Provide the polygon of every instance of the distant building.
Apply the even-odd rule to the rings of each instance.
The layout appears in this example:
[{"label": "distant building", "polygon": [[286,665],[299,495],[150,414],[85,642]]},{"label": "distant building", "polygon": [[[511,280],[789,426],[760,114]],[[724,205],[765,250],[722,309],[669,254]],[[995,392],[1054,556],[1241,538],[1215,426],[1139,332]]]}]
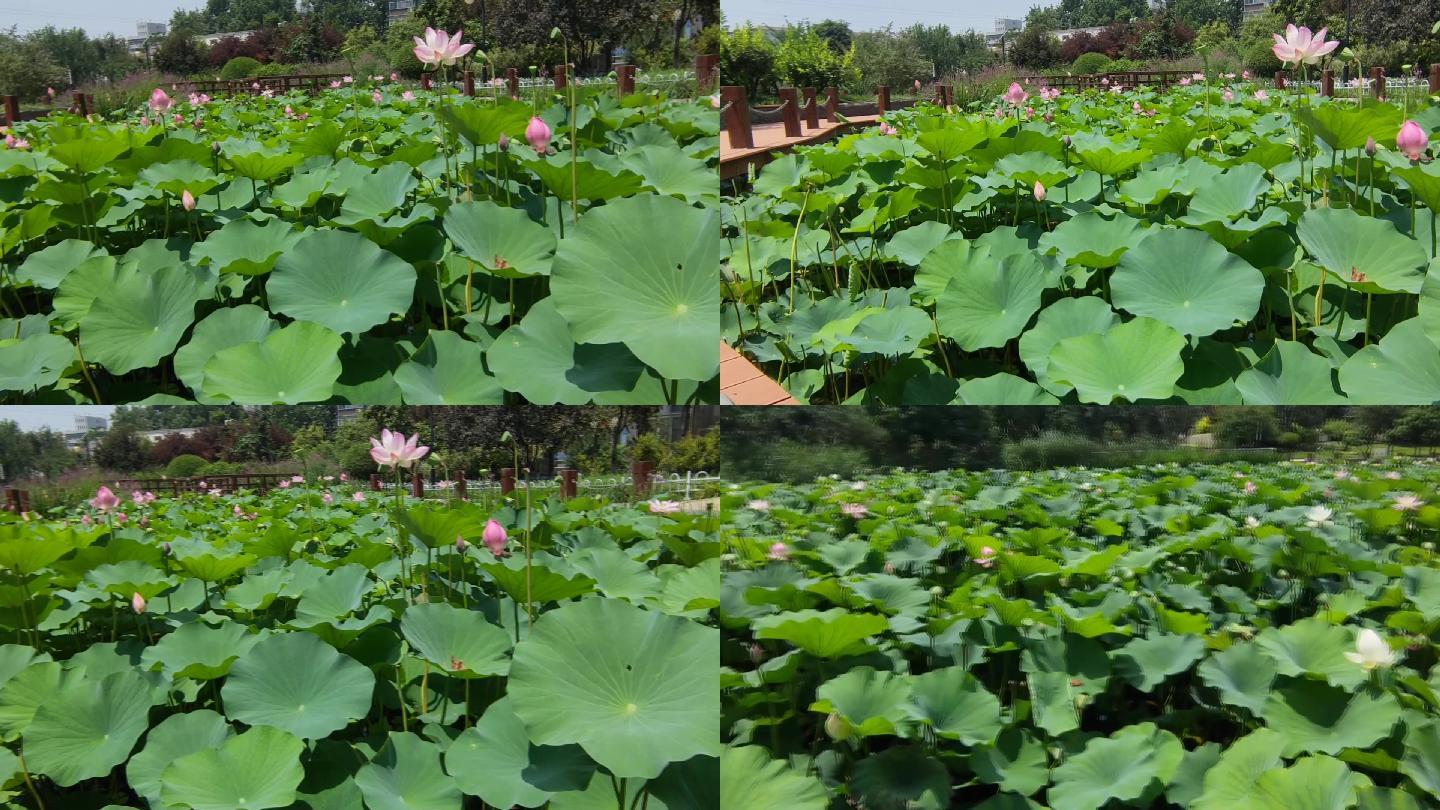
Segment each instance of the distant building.
[{"label": "distant building", "polygon": [[403,19],[412,13],[418,4],[418,0],[387,0],[386,7],[388,24],[393,24]]},{"label": "distant building", "polygon": [[1082,34],[1097,35],[1105,31],[1105,27],[1088,27],[1086,28],[1062,29],[1052,32],[1052,35],[1062,43],[1078,35]]},{"label": "distant building", "polygon": [[360,417],[363,410],[363,406],[353,405],[337,405],[335,408],[335,421],[337,426],[354,420]]},{"label": "distant building", "polygon": [[1025,20],[1009,18],[995,18],[994,31],[986,35],[986,44],[993,50],[1000,50],[1004,42],[1013,35],[1023,30]]},{"label": "distant building", "polygon": [[1264,14],[1272,4],[1274,0],[1244,0],[1242,10],[1243,18],[1247,20]]},{"label": "distant building", "polygon": [[132,55],[144,54],[148,42],[155,38],[164,37],[168,32],[168,25],[164,23],[148,22],[138,22],[136,36],[126,38],[127,48]]},{"label": "distant building", "polygon": [[90,430],[105,430],[108,425],[108,420],[104,417],[89,415],[74,415],[74,432],[83,433]]},{"label": "distant building", "polygon": [[227,32],[198,35],[194,38],[197,42],[201,42],[207,46],[212,46],[225,39],[232,37],[243,41],[256,32],[252,30],[245,31]]}]

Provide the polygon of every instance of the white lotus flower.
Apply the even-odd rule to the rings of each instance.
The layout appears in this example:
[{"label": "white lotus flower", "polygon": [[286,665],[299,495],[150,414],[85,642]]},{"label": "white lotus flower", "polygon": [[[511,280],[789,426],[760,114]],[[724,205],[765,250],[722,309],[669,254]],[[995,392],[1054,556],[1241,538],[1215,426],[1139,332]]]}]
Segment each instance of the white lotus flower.
[{"label": "white lotus flower", "polygon": [[1357,664],[1367,671],[1380,667],[1390,667],[1396,663],[1396,654],[1379,634],[1369,628],[1360,630],[1356,642],[1356,651],[1344,653],[1345,657],[1353,663]]},{"label": "white lotus flower", "polygon": [[1395,497],[1392,508],[1399,511],[1417,511],[1426,503],[1413,494],[1404,494]]},{"label": "white lotus flower", "polygon": [[1318,527],[1330,524],[1334,511],[1322,505],[1317,505],[1308,510],[1305,515],[1308,527]]}]

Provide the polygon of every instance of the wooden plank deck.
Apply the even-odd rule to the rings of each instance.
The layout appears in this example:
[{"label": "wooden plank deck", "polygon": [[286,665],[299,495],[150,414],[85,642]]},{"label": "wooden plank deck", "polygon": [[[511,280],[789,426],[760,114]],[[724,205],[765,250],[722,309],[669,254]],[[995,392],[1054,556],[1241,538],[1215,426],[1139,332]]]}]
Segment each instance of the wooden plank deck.
[{"label": "wooden plank deck", "polygon": [[721,391],[723,403],[744,406],[793,405],[800,404],[780,386],[729,345],[721,341]]},{"label": "wooden plank deck", "polygon": [[721,181],[745,175],[748,168],[753,165],[757,169],[770,161],[776,154],[788,151],[796,146],[820,143],[852,129],[875,125],[879,119],[879,115],[851,116],[847,122],[836,123],[822,120],[818,129],[802,128],[802,136],[795,138],[786,137],[783,123],[755,125],[752,129],[755,146],[751,148],[735,149],[730,144],[728,134],[721,134]]}]

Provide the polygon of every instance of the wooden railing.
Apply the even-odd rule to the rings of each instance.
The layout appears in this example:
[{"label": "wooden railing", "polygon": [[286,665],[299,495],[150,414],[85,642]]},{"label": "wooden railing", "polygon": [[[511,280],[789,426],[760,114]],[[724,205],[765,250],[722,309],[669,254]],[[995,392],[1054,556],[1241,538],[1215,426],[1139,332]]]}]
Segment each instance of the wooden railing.
[{"label": "wooden railing", "polygon": [[188,493],[203,493],[218,489],[225,493],[233,493],[242,489],[249,489],[264,493],[279,487],[281,481],[290,481],[297,473],[245,473],[239,474],[183,478],[148,478],[116,479],[111,482],[118,495],[137,490],[173,496]]},{"label": "wooden railing", "polygon": [[[0,97],[3,104],[3,125],[10,126],[21,122],[39,119],[58,111],[59,108],[53,108],[24,111],[20,110],[18,97],[11,95]],[[77,93],[72,96],[72,105],[68,108],[69,112],[86,117],[93,111],[93,97],[89,94]]]},{"label": "wooden railing", "polygon": [[[801,88],[785,87],[778,90],[779,104],[768,107],[750,107],[746,89],[741,86],[721,86],[720,93],[722,125],[727,134],[731,149],[754,149],[754,127],[758,124],[782,123],[787,138],[802,138],[807,130],[820,130],[820,110],[822,105],[816,88]],[[832,86],[824,89],[824,118],[831,127],[840,123],[840,116],[883,115],[888,111],[912,106],[919,102],[915,100],[892,102],[889,86],[877,87],[875,102],[847,105],[840,103],[838,89]],[[936,85],[933,101],[944,106],[953,105],[953,88],[949,85]]]}]

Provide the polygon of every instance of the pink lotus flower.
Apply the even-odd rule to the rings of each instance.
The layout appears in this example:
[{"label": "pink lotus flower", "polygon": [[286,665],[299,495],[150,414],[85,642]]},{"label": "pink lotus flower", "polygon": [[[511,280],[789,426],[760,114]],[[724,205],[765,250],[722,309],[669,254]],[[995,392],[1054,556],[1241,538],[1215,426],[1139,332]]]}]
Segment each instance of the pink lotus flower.
[{"label": "pink lotus flower", "polygon": [[893,135],[897,134],[897,129],[887,123],[882,122],[879,128],[879,132],[883,135]]},{"label": "pink lotus flower", "polygon": [[1395,497],[1392,508],[1398,511],[1417,511],[1424,505],[1424,501],[1411,494],[1404,494]]},{"label": "pink lotus flower", "polygon": [[291,485],[291,481],[281,481],[278,483],[278,487],[282,489],[288,489]]},{"label": "pink lotus flower", "polygon": [[1258,489],[1257,485],[1252,481],[1246,481],[1243,488],[1244,494],[1248,495],[1252,495],[1256,493]]},{"label": "pink lotus flower", "polygon": [[1190,78],[1183,78],[1178,82],[1182,86],[1187,86],[1191,85],[1192,81]]},{"label": "pink lotus flower", "polygon": [[362,503],[366,501],[366,498],[364,493],[360,491],[357,491],[352,494],[352,500],[357,503]]},{"label": "pink lotus flower", "polygon": [[354,80],[353,76],[347,75],[342,78],[342,81],[346,84],[353,84]]},{"label": "pink lotus flower", "polygon": [[141,126],[148,127],[152,124],[148,116],[141,115],[140,122]]},{"label": "pink lotus flower", "polygon": [[403,93],[401,97],[403,101],[409,102],[415,100],[415,96],[413,92],[407,90]]},{"label": "pink lotus flower", "polygon": [[770,546],[767,555],[769,559],[777,561],[784,561],[789,559],[789,550],[785,543],[781,542],[776,542]]},{"label": "pink lotus flower", "polygon": [[322,498],[322,502],[327,505],[330,505],[334,503],[334,498],[331,492],[328,491],[323,494]]},{"label": "pink lotus flower", "polygon": [[172,99],[165,93],[163,89],[157,87],[152,93],[149,100],[148,105],[150,109],[158,113],[164,112],[170,109],[173,104]]},{"label": "pink lotus flower", "polygon": [[20,138],[15,140],[12,146],[14,149],[23,151],[29,149],[31,145],[27,139]]},{"label": "pink lotus flower", "polygon": [[1012,106],[1018,107],[1024,103],[1029,97],[1029,95],[1018,82],[1012,82],[1012,84],[1004,96],[1004,100]]},{"label": "pink lotus flower", "polygon": [[1254,97],[1261,102],[1269,102],[1269,95],[1267,91],[1263,89],[1255,91]]},{"label": "pink lotus flower", "polygon": [[1412,161],[1421,161],[1429,142],[1429,138],[1427,133],[1419,124],[1412,120],[1407,120],[1399,132],[1397,139],[1397,145],[1400,151]]},{"label": "pink lotus flower", "polygon": [[432,28],[427,28],[423,39],[419,37],[413,37],[415,43],[414,54],[419,61],[428,66],[453,65],[475,48],[473,44],[461,44],[463,29],[457,31],[452,37],[443,30],[437,31]]},{"label": "pink lotus flower", "polygon": [[394,432],[384,429],[379,439],[371,438],[372,447],[370,454],[373,460],[380,466],[402,467],[407,469],[427,454],[430,448],[426,446],[418,446],[418,432],[407,439],[402,432]]},{"label": "pink lotus flower", "polygon": [[128,516],[125,513],[121,512],[116,514],[114,519],[116,523],[123,523],[128,520]]},{"label": "pink lotus flower", "polygon": [[756,500],[752,500],[747,503],[747,508],[753,511],[763,512],[767,512],[772,508],[769,500],[757,499]]},{"label": "pink lotus flower", "polygon": [[670,514],[679,512],[681,509],[681,505],[678,501],[654,499],[648,503],[649,512],[659,514]]},{"label": "pink lotus flower", "polygon": [[1046,199],[1047,193],[1045,188],[1041,182],[1037,181],[1034,186],[1033,193],[1035,200],[1043,203]]},{"label": "pink lotus flower", "polygon": [[377,90],[372,93],[372,100],[375,104],[380,105],[383,101],[383,97],[381,93]]},{"label": "pink lotus flower", "polygon": [[537,153],[545,153],[552,135],[551,129],[540,117],[532,117],[525,131],[525,138]]},{"label": "pink lotus flower", "polygon": [[855,519],[859,519],[868,514],[868,510],[865,505],[856,503],[843,503],[840,508],[842,513],[848,517]]},{"label": "pink lotus flower", "polygon": [[239,517],[243,515],[243,511],[240,506],[237,504],[233,506],[232,512],[235,516]]},{"label": "pink lotus flower", "polygon": [[399,81],[399,77],[398,72],[393,72],[390,75],[390,81]]},{"label": "pink lotus flower", "polygon": [[985,546],[981,548],[980,556],[974,561],[979,565],[986,568],[991,568],[994,564],[994,559],[997,551],[992,547]]},{"label": "pink lotus flower", "polygon": [[1317,33],[1313,34],[1308,27],[1297,27],[1293,24],[1288,24],[1283,38],[1280,34],[1273,35],[1275,42],[1271,50],[1281,62],[1287,64],[1315,64],[1338,48],[1338,40],[1326,42],[1325,38],[1329,28],[1323,28]]},{"label": "pink lotus flower", "polygon": [[132,596],[131,603],[132,610],[137,614],[143,614],[147,606],[147,602],[143,596],[138,592],[134,592]]},{"label": "pink lotus flower", "polygon": [[333,80],[329,85],[331,89],[340,89],[342,85],[339,80]]},{"label": "pink lotus flower", "polygon": [[80,521],[84,526],[88,527],[92,525],[93,521],[87,513],[86,515],[82,515]]},{"label": "pink lotus flower", "polygon": [[1235,97],[1233,92],[1228,88],[1223,92],[1223,97],[1224,101],[1229,102],[1233,102]]},{"label": "pink lotus flower", "polygon": [[457,534],[454,547],[457,552],[463,554],[467,551],[469,544],[461,535]]},{"label": "pink lotus flower", "polygon": [[110,488],[102,485],[97,491],[97,494],[89,501],[90,505],[102,513],[111,511],[119,505],[120,501]]},{"label": "pink lotus flower", "polygon": [[183,191],[182,198],[182,205],[185,211],[189,212],[193,211],[196,206],[196,199],[188,189]]},{"label": "pink lotus flower", "polygon": [[507,532],[498,521],[492,519],[487,522],[482,534],[482,541],[489,551],[497,557],[503,556],[508,538]]}]

